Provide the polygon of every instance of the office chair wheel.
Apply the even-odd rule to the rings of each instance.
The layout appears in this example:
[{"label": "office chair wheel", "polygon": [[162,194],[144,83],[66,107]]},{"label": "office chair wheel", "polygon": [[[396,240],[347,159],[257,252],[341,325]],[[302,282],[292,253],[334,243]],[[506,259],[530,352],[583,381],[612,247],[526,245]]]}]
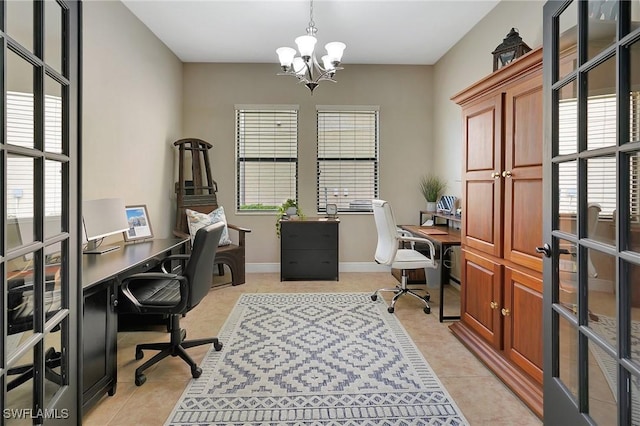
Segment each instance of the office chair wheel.
[{"label": "office chair wheel", "polygon": [[136,360],[138,360],[142,359],[144,355],[142,350],[136,350],[135,357]]},{"label": "office chair wheel", "polygon": [[146,381],[146,376],[143,374],[139,374],[141,375],[136,375],[135,380],[135,385],[138,386],[142,386]]},{"label": "office chair wheel", "polygon": [[390,307],[392,306],[388,307],[387,311],[390,313],[394,313],[394,307]]},{"label": "office chair wheel", "polygon": [[422,310],[426,313],[424,314],[430,314],[431,312],[431,308],[428,306],[427,306]]},{"label": "office chair wheel", "polygon": [[428,302],[430,301],[430,294],[428,294],[424,296],[424,300]]},{"label": "office chair wheel", "polygon": [[196,379],[200,377],[202,373],[202,369],[198,367],[196,367],[191,369],[191,373],[193,378]]},{"label": "office chair wheel", "polygon": [[374,301],[374,303],[377,299],[377,294],[374,294],[370,296],[372,301]]},{"label": "office chair wheel", "polygon": [[222,349],[223,345],[221,342],[214,342],[214,348],[216,351],[220,351]]}]

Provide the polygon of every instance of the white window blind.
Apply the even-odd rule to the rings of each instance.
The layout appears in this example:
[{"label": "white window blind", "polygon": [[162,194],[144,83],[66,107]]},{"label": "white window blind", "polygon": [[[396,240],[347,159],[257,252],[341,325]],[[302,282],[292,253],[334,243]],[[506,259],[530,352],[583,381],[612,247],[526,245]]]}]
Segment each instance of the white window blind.
[{"label": "white window blind", "polygon": [[[601,208],[600,216],[611,217],[616,209],[616,189],[617,173],[616,158],[612,156],[604,156],[587,160],[587,193],[588,203],[598,203]],[[589,150],[616,145],[616,129],[617,123],[616,100],[615,95],[591,96],[587,101],[587,137]],[[559,120],[560,124],[559,143],[559,154],[567,154],[577,152],[577,102],[574,98],[559,102]],[[575,213],[577,200],[577,165],[574,161],[561,166],[559,180],[560,195],[559,204],[561,213]],[[631,215],[637,217],[640,212],[639,200],[640,196],[638,176],[638,155],[632,155],[630,159],[630,187]],[[640,94],[636,92],[630,96],[631,111],[630,126],[630,141],[638,140],[638,125],[640,118],[638,114],[640,103]]]},{"label": "white window blind", "polygon": [[287,199],[297,199],[298,131],[298,107],[236,107],[236,140],[237,176],[237,211],[254,211],[275,210]]},{"label": "white window blind", "polygon": [[[7,208],[9,216],[20,218],[28,218],[33,217],[34,199],[34,159],[10,154],[7,158]],[[6,100],[7,143],[28,148],[34,148],[34,111],[33,94],[7,91]],[[62,152],[62,99],[57,96],[45,95],[45,125],[44,134],[47,151]],[[62,211],[62,167],[59,162],[47,160],[45,164],[45,216],[60,216]]]},{"label": "white window blind", "polygon": [[326,211],[326,204],[331,203],[336,204],[340,212],[372,211],[371,199],[378,198],[379,136],[379,113],[376,107],[341,108],[323,107],[318,106],[317,111],[317,207],[319,212]]}]

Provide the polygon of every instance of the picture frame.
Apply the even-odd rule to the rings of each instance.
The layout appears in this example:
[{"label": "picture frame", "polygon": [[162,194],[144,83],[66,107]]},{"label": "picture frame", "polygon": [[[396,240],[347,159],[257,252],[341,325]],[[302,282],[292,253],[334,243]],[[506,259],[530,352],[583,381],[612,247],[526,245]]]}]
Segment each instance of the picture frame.
[{"label": "picture frame", "polygon": [[123,232],[125,242],[144,240],[153,238],[153,233],[146,205],[133,205],[131,206],[125,206],[127,221],[129,225],[129,229]]}]

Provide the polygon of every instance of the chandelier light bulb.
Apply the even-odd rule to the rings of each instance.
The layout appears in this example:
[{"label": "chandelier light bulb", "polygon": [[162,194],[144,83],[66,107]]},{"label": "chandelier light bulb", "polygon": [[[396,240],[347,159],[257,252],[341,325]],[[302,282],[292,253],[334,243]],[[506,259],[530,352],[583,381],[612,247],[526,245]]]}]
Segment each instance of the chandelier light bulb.
[{"label": "chandelier light bulb", "polygon": [[325,48],[329,57],[332,59],[332,62],[340,63],[342,59],[343,53],[346,46],[343,42],[330,42],[325,45]]},{"label": "chandelier light bulb", "polygon": [[295,49],[288,47],[281,47],[275,50],[278,55],[281,66],[286,70],[291,67],[296,53]]},{"label": "chandelier light bulb", "polygon": [[295,41],[298,47],[301,57],[305,59],[310,58],[313,54],[314,49],[317,39],[313,36],[309,35],[305,35],[296,38]]},{"label": "chandelier light bulb", "polygon": [[325,55],[321,58],[322,60],[324,69],[328,72],[333,72],[335,69],[335,65],[334,67],[332,59],[329,55]]},{"label": "chandelier light bulb", "polygon": [[306,70],[306,65],[304,60],[300,57],[297,57],[293,59],[293,68],[294,72],[298,75],[304,75]]}]

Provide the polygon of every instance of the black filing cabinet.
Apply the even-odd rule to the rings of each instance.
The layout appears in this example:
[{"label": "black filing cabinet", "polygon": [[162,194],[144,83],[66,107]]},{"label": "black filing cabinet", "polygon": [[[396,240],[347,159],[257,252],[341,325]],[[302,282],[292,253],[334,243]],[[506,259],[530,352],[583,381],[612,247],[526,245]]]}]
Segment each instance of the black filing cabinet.
[{"label": "black filing cabinet", "polygon": [[285,220],[281,221],[281,281],[292,280],[339,280],[338,263],[339,219],[315,218],[305,218],[307,219]]}]

